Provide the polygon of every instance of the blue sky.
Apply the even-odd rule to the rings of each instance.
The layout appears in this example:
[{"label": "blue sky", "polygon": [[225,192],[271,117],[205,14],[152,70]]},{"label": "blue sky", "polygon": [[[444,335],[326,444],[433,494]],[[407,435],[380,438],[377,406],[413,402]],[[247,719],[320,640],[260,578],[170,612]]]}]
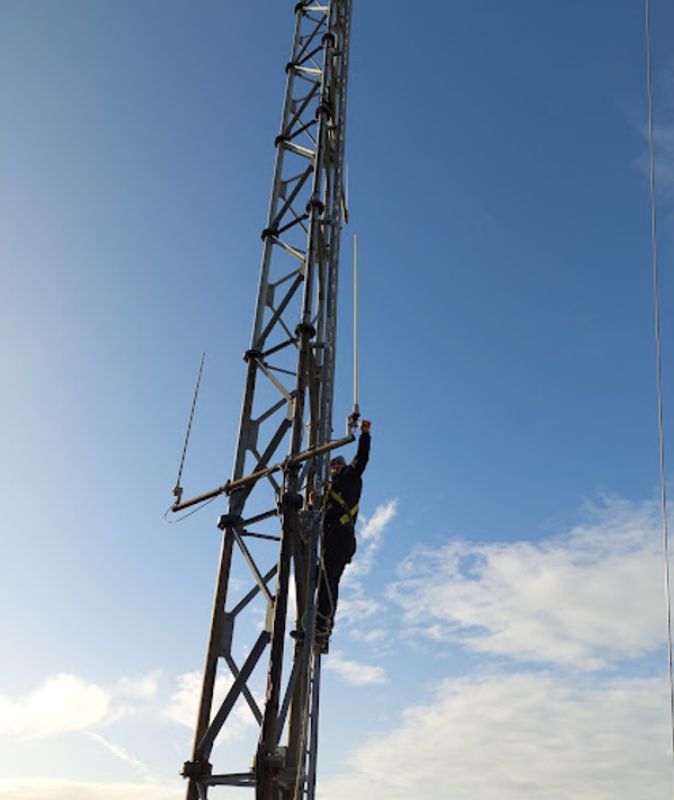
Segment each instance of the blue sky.
[{"label": "blue sky", "polygon": [[[442,800],[660,798],[672,790],[658,479],[643,22],[641,3],[433,2],[413,11],[408,3],[355,0],[347,137],[351,217],[343,252],[358,233],[361,277],[361,408],[373,421],[373,452],[363,497],[358,558],[345,577],[343,600],[323,682],[319,798],[407,800],[425,794]],[[217,503],[178,526],[164,525],[200,354],[208,355],[184,483],[188,495],[221,484],[231,469],[268,197],[293,18],[293,3],[135,2],[6,0],[0,7],[0,274],[3,557],[0,569],[2,660],[0,687],[0,799],[173,800],[184,792],[177,770],[189,755],[198,675],[203,662],[218,552]],[[663,0],[653,0],[655,112],[667,445],[671,448],[674,223],[674,13]],[[345,257],[335,427],[351,410],[350,260]],[[251,753],[249,720],[240,715],[223,758],[246,764]]]}]

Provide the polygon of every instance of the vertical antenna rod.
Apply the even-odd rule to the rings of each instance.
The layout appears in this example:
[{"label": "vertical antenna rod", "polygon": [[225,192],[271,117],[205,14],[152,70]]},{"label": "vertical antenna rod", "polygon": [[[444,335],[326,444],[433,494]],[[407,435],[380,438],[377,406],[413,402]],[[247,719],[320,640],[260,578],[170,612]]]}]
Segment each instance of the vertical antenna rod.
[{"label": "vertical antenna rod", "polygon": [[353,355],[354,371],[354,415],[359,415],[358,388],[358,260],[357,237],[354,233],[353,240],[353,304],[354,308],[353,315],[353,331],[354,351]]},{"label": "vertical antenna rod", "polygon": [[[294,3],[295,23],[280,129],[275,141],[276,157],[268,216],[262,234],[262,257],[250,348],[245,352],[246,374],[238,438],[231,480],[221,490],[229,496],[228,510],[218,520],[222,543],[192,756],[181,772],[188,782],[186,800],[205,800],[214,787],[255,787],[256,800],[314,800],[320,682],[320,654],[313,646],[321,494],[328,478],[329,449],[335,446],[332,426],[340,243],[344,192],[343,175],[351,0],[306,1]],[[213,769],[214,747],[227,731],[233,709],[248,712],[253,725],[250,760],[234,773]],[[228,688],[224,700],[214,703],[216,680],[222,675]],[[313,491],[319,499],[312,509],[307,499]],[[283,464],[281,479],[269,466]],[[222,746],[217,757],[229,754]]]}]

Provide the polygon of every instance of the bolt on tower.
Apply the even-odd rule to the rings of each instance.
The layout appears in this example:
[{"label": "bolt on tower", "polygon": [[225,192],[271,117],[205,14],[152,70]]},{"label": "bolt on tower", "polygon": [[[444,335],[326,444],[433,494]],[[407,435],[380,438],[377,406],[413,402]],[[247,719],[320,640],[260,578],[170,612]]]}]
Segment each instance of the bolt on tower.
[{"label": "bolt on tower", "polygon": [[[354,414],[346,436],[334,440],[332,423],[340,236],[345,209],[343,181],[347,80],[352,0],[296,3],[292,55],[285,68],[287,77],[280,132],[275,140],[276,156],[268,218],[262,233],[263,252],[250,348],[245,354],[247,369],[239,432],[231,480],[213,490],[184,501],[179,482],[174,491],[176,513],[220,495],[228,497],[228,510],[217,522],[223,538],[192,758],[184,764],[188,800],[203,800],[215,786],[255,787],[257,800],[312,800],[315,791],[321,656],[312,645],[321,514],[308,506],[309,492],[323,493],[331,450],[353,440]],[[260,730],[253,760],[237,772],[218,772],[212,752],[236,705],[245,704]],[[214,703],[216,680],[221,674],[229,676],[229,688],[222,702]],[[250,580],[245,588],[231,578],[233,568],[243,567]],[[255,695],[255,679],[266,675],[265,696]],[[263,622],[257,631],[249,618],[256,607]]]}]

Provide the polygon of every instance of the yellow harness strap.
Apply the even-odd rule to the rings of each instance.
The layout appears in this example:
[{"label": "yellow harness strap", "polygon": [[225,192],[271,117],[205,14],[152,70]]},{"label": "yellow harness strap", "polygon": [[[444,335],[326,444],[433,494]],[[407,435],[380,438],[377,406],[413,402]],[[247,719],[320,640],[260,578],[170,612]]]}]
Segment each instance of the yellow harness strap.
[{"label": "yellow harness strap", "polygon": [[331,489],[325,496],[326,502],[329,497],[336,501],[346,512],[339,518],[340,525],[354,524],[358,512],[359,506],[358,502],[351,510],[342,496],[338,493]]}]

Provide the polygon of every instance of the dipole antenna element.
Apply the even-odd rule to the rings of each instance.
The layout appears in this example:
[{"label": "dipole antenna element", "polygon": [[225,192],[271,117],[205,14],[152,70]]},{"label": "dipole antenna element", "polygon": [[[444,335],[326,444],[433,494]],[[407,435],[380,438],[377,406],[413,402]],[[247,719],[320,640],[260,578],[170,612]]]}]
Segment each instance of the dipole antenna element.
[{"label": "dipole antenna element", "polygon": [[203,372],[205,357],[205,350],[202,354],[189,417],[186,433],[184,445],[181,457],[175,486],[173,490],[173,494],[176,499],[176,503],[180,503],[183,491],[181,484],[181,480],[189,442],[190,435]]}]

